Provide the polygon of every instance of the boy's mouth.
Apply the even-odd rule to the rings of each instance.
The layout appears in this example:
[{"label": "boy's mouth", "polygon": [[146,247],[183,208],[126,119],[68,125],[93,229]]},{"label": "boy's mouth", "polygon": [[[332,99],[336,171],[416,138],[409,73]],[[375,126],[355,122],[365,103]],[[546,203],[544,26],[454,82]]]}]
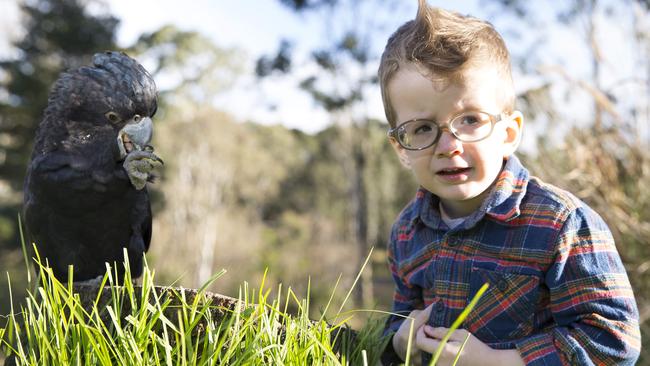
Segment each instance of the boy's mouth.
[{"label": "boy's mouth", "polygon": [[464,174],[470,171],[472,169],[468,167],[465,168],[448,168],[442,169],[436,172],[437,175],[446,176],[448,176],[460,174]]}]

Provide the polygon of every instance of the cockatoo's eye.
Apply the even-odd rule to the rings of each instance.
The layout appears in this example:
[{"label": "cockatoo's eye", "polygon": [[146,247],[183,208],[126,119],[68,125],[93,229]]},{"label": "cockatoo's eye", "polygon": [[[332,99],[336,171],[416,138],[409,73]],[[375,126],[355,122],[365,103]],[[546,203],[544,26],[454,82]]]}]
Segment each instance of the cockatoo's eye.
[{"label": "cockatoo's eye", "polygon": [[118,114],[112,111],[105,113],[106,118],[112,123],[116,123],[120,121],[121,119]]}]

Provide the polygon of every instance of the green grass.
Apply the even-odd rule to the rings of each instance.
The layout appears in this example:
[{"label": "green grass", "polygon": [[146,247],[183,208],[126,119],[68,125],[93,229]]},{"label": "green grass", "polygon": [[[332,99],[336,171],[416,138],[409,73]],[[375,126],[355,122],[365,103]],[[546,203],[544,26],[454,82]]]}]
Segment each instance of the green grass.
[{"label": "green grass", "polygon": [[[36,253],[38,282],[28,294],[25,304],[18,311],[12,308],[6,326],[0,329],[0,349],[5,355],[14,357],[17,365],[306,365],[376,365],[389,339],[382,336],[386,313],[374,312],[364,327],[354,334],[346,330],[346,322],[363,310],[343,312],[343,303],[330,321],[322,315],[315,321],[309,314],[309,291],[303,300],[290,289],[283,290],[280,284],[273,298],[262,282],[259,290],[253,290],[245,283],[241,286],[238,298],[228,302],[219,302],[204,290],[226,271],[218,272],[201,288],[190,293],[177,288],[154,287],[154,273],[145,262],[141,286],[133,286],[127,264],[123,286],[117,283],[115,274],[108,268],[96,295],[83,300],[70,279],[64,284],[55,278],[51,269],[42,263]],[[474,300],[451,329],[458,327],[473,305]],[[338,282],[322,314],[330,308]],[[298,308],[297,312],[289,313],[289,308]],[[350,297],[351,288],[344,301]]]},{"label": "green grass", "polygon": [[[54,277],[51,269],[41,263],[37,255],[39,284],[33,291],[29,291],[25,304],[19,311],[12,309],[6,327],[0,330],[0,345],[6,355],[12,355],[19,365],[306,365],[376,365],[387,340],[382,339],[383,319],[372,320],[357,334],[354,343],[345,328],[345,323],[354,313],[346,314],[339,312],[334,319],[344,319],[335,324],[329,324],[324,317],[313,321],[309,316],[309,296],[301,300],[290,288],[284,291],[279,287],[273,300],[269,289],[250,290],[247,284],[242,285],[238,299],[228,306],[214,304],[211,295],[204,290],[226,271],[219,272],[190,299],[183,290],[170,288],[162,292],[154,286],[154,272],[145,264],[141,286],[133,286],[127,269],[123,286],[117,285],[115,274],[108,270],[99,291],[89,306],[85,305],[70,280],[63,284]],[[297,314],[289,314],[288,308],[298,308]]]}]

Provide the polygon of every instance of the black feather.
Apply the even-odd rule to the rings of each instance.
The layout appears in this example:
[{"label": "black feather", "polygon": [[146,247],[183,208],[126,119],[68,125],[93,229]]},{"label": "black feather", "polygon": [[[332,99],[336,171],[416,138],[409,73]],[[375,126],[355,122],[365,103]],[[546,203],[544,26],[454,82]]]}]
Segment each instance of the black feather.
[{"label": "black feather", "polygon": [[[127,248],[132,272],[135,278],[142,273],[142,255],[150,246],[152,217],[147,189],[137,190],[130,182],[117,150],[117,135],[128,119],[136,115],[152,117],[157,108],[157,90],[151,75],[137,62],[123,53],[106,52],[94,55],[92,67],[84,67],[61,75],[52,88],[45,113],[36,134],[34,147],[24,187],[24,214],[29,239],[36,244],[41,257],[46,257],[56,277],[62,280],[67,279],[69,265],[74,265],[74,281],[88,280],[104,274],[106,261],[123,273],[123,248]],[[105,115],[111,111],[120,116],[119,121],[110,121]]]}]

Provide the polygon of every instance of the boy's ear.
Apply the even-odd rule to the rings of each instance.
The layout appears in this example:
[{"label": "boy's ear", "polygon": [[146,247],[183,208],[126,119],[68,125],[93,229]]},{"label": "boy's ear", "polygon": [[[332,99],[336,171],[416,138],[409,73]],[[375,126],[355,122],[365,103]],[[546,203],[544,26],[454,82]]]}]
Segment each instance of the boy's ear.
[{"label": "boy's ear", "polygon": [[515,152],[519,145],[521,141],[524,119],[523,114],[519,111],[513,111],[509,116],[507,121],[504,121],[507,123],[506,130],[506,134],[504,139],[503,152],[503,158],[507,157],[511,155]]},{"label": "boy's ear", "polygon": [[391,144],[396,153],[401,164],[403,166],[408,169],[412,168],[411,167],[410,159],[408,157],[406,153],[406,149],[405,149],[399,144],[395,138],[391,137],[389,137],[389,141]]}]

